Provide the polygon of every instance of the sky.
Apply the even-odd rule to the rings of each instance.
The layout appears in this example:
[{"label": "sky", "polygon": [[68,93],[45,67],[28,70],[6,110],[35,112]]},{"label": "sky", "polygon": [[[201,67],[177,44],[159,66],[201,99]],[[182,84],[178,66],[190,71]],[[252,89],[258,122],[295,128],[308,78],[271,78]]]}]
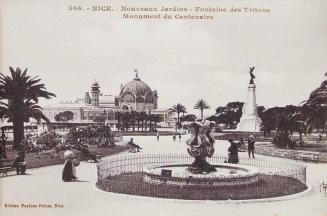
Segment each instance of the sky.
[{"label": "sky", "polygon": [[[50,101],[41,101],[42,104],[73,100],[84,95],[94,81],[98,81],[104,94],[118,95],[122,84],[126,84],[135,77],[133,69],[138,68],[140,79],[159,92],[159,107],[164,108],[180,103],[185,105],[189,113],[198,113],[192,107],[199,98],[205,99],[211,107],[204,115],[211,115],[217,107],[233,101],[245,101],[249,79],[249,67],[255,66],[257,103],[266,107],[281,106],[292,104],[296,105],[307,99],[311,91],[318,87],[325,78],[324,75],[327,70],[327,1],[285,1],[203,1],[199,3],[195,1],[100,1],[0,0],[0,73],[8,74],[8,66],[26,68],[31,76],[39,76],[49,90],[58,96]],[[175,6],[192,8],[196,6],[209,7],[236,7],[269,8],[271,13],[213,13],[215,20],[130,20],[122,19],[121,12],[104,12],[68,11],[69,5],[80,5],[84,8],[93,5],[110,5],[114,8],[119,8],[124,5],[131,7],[148,7]]]}]

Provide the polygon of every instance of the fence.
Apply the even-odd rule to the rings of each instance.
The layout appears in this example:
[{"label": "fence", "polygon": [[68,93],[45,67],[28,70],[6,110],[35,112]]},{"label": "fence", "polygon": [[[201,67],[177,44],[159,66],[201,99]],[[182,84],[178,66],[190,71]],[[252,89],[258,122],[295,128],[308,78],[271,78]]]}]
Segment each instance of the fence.
[{"label": "fence", "polygon": [[[197,185],[165,184],[155,184],[144,181],[144,168],[149,166],[171,164],[191,164],[195,159],[185,154],[164,154],[144,155],[140,155],[113,157],[107,159],[98,164],[97,169],[98,180],[97,187],[103,190],[118,193],[132,194],[146,196],[181,199],[209,199],[213,200],[222,199],[249,199],[273,197],[296,193],[306,189],[306,167],[304,164],[295,162],[290,160],[276,158],[262,159],[257,159],[239,158],[239,164],[254,167],[259,170],[259,180],[242,185],[238,184],[233,185],[233,182],[242,182],[245,175],[236,176],[224,179],[225,177],[221,175],[222,181],[231,182],[231,184],[216,186],[209,183],[214,181],[214,177],[210,175],[198,175],[202,182],[204,178],[208,181],[208,185]],[[222,155],[218,155],[208,159],[209,164],[222,164],[226,161],[226,157]],[[188,178],[187,174],[181,173],[177,178]],[[192,176],[193,180],[198,176]],[[162,177],[164,181],[166,177]]]}]

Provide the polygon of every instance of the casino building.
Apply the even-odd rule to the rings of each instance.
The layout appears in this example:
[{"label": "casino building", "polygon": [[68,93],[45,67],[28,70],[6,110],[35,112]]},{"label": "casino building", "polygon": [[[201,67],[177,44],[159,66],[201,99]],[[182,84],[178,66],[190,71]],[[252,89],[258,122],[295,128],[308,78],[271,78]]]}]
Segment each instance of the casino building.
[{"label": "casino building", "polygon": [[136,74],[135,78],[124,86],[121,89],[119,96],[119,103],[123,110],[130,110],[139,112],[143,111],[148,112],[152,110],[154,110],[158,108],[157,106],[158,94],[156,90],[152,91],[151,88],[138,77],[138,74]]},{"label": "casino building", "polygon": [[83,98],[79,98],[73,102],[65,102],[57,104],[45,106],[43,109],[43,113],[49,118],[50,122],[54,123],[56,122],[55,117],[59,112],[70,111],[74,113],[73,120],[68,122],[75,123],[93,123],[100,117],[105,120],[106,123],[115,126],[118,122],[119,117],[122,113],[135,111],[138,112],[144,112],[147,114],[151,114],[159,116],[162,121],[157,124],[162,127],[175,127],[175,114],[171,108],[158,108],[158,93],[156,90],[152,90],[147,84],[140,79],[136,72],[136,76],[131,81],[126,84],[121,86],[120,92],[118,96],[107,94],[102,94],[100,84],[96,81],[91,85],[90,92],[86,92]]}]

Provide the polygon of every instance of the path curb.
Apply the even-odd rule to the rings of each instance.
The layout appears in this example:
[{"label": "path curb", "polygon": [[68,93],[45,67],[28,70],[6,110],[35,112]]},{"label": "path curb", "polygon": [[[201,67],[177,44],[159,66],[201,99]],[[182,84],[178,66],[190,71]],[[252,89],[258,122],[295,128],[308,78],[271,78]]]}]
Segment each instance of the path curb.
[{"label": "path curb", "polygon": [[289,200],[297,198],[301,198],[305,197],[309,195],[313,192],[312,186],[311,185],[307,185],[307,189],[299,193],[279,197],[267,198],[259,199],[237,200],[189,200],[162,198],[152,197],[133,195],[116,193],[104,191],[100,189],[96,186],[96,183],[93,184],[94,189],[99,191],[100,192],[105,193],[122,198],[128,198],[126,199],[133,198],[131,199],[149,200],[147,201],[154,200],[158,200],[166,202],[183,203],[205,203],[226,204],[235,204],[256,203],[261,203],[266,202],[266,203]]}]

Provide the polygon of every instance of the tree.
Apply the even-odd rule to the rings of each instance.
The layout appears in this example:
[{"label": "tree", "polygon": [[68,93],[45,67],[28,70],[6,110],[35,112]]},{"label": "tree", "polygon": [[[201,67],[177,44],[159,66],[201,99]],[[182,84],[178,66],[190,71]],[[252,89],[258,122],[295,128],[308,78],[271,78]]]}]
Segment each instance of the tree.
[{"label": "tree", "polygon": [[142,120],[142,118],[141,113],[137,113],[136,116],[137,124],[138,132],[140,129],[140,123]]},{"label": "tree", "polygon": [[293,145],[292,141],[290,138],[294,131],[295,132],[300,132],[301,126],[302,125],[301,118],[300,107],[295,106],[291,105],[287,105],[289,106],[282,107],[278,109],[279,111],[276,116],[275,122],[276,128],[276,134],[273,140],[274,143],[279,147],[284,147]]},{"label": "tree", "polygon": [[139,112],[138,119],[139,120],[142,122],[142,126],[141,127],[143,132],[145,128],[146,131],[146,125],[144,125],[144,120],[146,124],[147,118],[147,114],[145,112],[141,112],[140,114]]},{"label": "tree", "polygon": [[137,112],[135,111],[131,111],[132,120],[132,124],[133,132],[135,131],[135,117],[137,116]]},{"label": "tree", "polygon": [[124,112],[122,115],[122,119],[123,121],[122,126],[123,130],[124,130],[128,131],[129,127],[129,123],[128,125],[130,118],[131,120],[131,114],[128,112]]},{"label": "tree", "polygon": [[42,119],[49,121],[43,114],[41,110],[42,108],[38,106],[39,98],[43,98],[50,99],[56,95],[47,91],[44,84],[40,83],[41,79],[38,79],[38,77],[30,77],[27,73],[27,68],[22,73],[20,67],[15,70],[11,67],[9,68],[11,76],[0,73],[0,104],[1,108],[0,110],[2,117],[6,118],[13,123],[14,142],[13,149],[19,149],[21,141],[24,139],[24,122],[29,122],[29,118],[33,118],[39,121]]},{"label": "tree", "polygon": [[[322,82],[322,83],[319,87],[312,92],[311,93],[308,100],[307,100],[303,106],[306,110],[306,123],[308,127],[307,128],[308,132],[312,132],[314,128],[319,129],[317,130],[321,129],[326,132],[327,126],[327,79]],[[327,73],[325,75],[327,78]]]},{"label": "tree", "polygon": [[275,129],[275,136],[273,142],[276,146],[281,147],[287,147],[285,146],[293,147],[294,143],[290,138],[294,132],[298,132],[300,136],[300,140],[302,140],[302,135],[305,131],[305,125],[303,119],[303,111],[301,107],[290,105],[283,107],[274,107],[269,109],[265,111],[261,110],[258,114],[262,121],[261,126],[265,133]]},{"label": "tree", "polygon": [[216,118],[211,117],[216,123],[220,124],[224,124],[229,128],[236,128],[236,127],[239,122],[242,115],[242,110],[244,103],[242,102],[237,102],[231,102],[229,103],[225,106],[217,107],[216,110]]},{"label": "tree", "polygon": [[209,109],[210,107],[205,100],[201,99],[199,99],[194,106],[194,109],[200,109],[201,113],[201,119],[203,122],[203,110],[205,109]]},{"label": "tree", "polygon": [[193,114],[186,114],[188,115],[184,115],[180,117],[180,121],[182,122],[187,121],[192,122],[196,121],[196,116]]},{"label": "tree", "polygon": [[55,115],[54,119],[59,122],[63,122],[64,124],[68,124],[66,123],[70,120],[73,120],[74,114],[72,111],[63,111],[65,112],[61,112],[56,115]]},{"label": "tree", "polygon": [[180,113],[187,113],[186,108],[185,106],[179,103],[178,103],[172,107],[174,113],[175,111],[177,114],[177,124],[179,128],[180,126]]},{"label": "tree", "polygon": [[155,131],[157,128],[157,123],[161,121],[161,119],[159,115],[152,115],[153,120],[155,124],[154,127]]}]

